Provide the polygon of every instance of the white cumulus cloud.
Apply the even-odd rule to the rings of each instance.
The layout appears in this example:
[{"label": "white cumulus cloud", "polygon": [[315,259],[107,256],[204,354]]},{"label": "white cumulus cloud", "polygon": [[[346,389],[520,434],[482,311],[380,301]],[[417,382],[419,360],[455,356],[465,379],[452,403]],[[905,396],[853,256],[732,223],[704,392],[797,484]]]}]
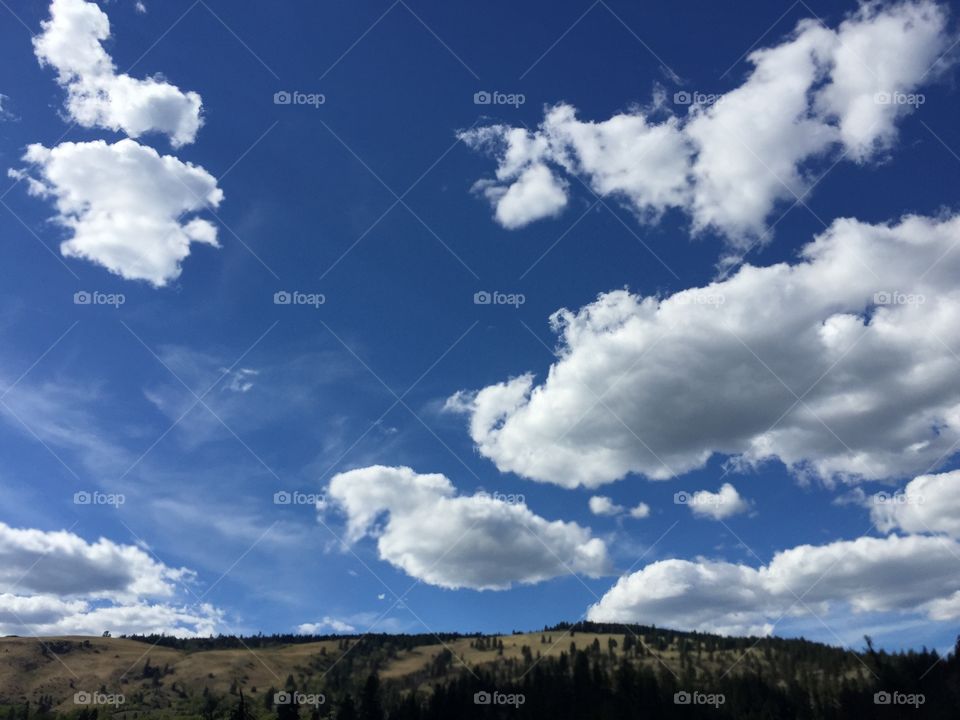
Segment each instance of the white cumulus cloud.
[{"label": "white cumulus cloud", "polygon": [[64,601],[44,596],[18,596],[0,594],[0,633],[14,635],[51,636],[78,635],[98,635],[107,630],[113,635],[128,634],[162,634],[180,637],[208,637],[223,631],[224,612],[212,605],[205,603],[195,606],[181,606],[144,602],[121,604],[95,605],[86,601]]},{"label": "white cumulus cloud", "polygon": [[183,260],[189,255],[192,242],[219,247],[216,226],[208,220],[189,215],[219,205],[223,197],[215,178],[202,168],[159,153],[130,139],[124,139],[110,145],[101,140],[81,143],[66,142],[52,148],[31,144],[23,158],[30,165],[28,170],[10,171],[13,177],[27,178],[30,194],[53,199],[57,211],[56,222],[71,231],[71,238],[60,245],[63,256],[82,258],[98,264],[129,280],[145,280],[158,288],[179,277]]},{"label": "white cumulus cloud", "polygon": [[115,64],[102,45],[110,36],[109,18],[96,3],[82,0],[53,0],[50,7],[50,19],[42,22],[42,32],[34,38],[34,51],[41,64],[53,67],[58,72],[58,83],[67,90],[66,108],[71,118],[83,127],[99,127],[122,132],[134,138],[149,132],[158,132],[168,135],[172,145],[177,147],[193,141],[201,125],[201,97],[195,92],[184,92],[160,77],[138,79],[117,71]]},{"label": "white cumulus cloud", "polygon": [[595,515],[608,516],[615,516],[621,514],[626,509],[622,506],[614,503],[609,497],[603,496],[592,496],[588,502],[591,513]]},{"label": "white cumulus cloud", "polygon": [[624,506],[614,503],[611,498],[604,496],[591,496],[588,502],[589,508],[592,514],[600,516],[618,517],[624,515],[628,515],[635,519],[642,519],[648,517],[650,513],[650,507],[645,503],[641,502],[633,508],[628,508]]},{"label": "white cumulus cloud", "polygon": [[547,166],[538,162],[524,169],[508,188],[493,183],[481,181],[474,187],[494,204],[497,221],[503,226],[510,229],[521,227],[534,220],[558,214],[567,204],[566,183],[554,176]]},{"label": "white cumulus cloud", "polygon": [[135,546],[117,544],[104,538],[92,544],[72,532],[14,528],[0,522],[0,585],[17,587],[24,590],[61,596],[85,596],[127,600],[143,596],[169,596],[173,594],[175,583],[192,575],[185,569],[172,569],[156,561],[150,554]]},{"label": "white cumulus cloud", "polygon": [[722,561],[670,559],[656,562],[622,578],[600,600],[589,608],[587,618],[599,622],[642,622],[682,629],[693,629],[731,634],[768,634],[783,616],[821,615],[835,609],[857,612],[887,612],[920,613],[935,621],[960,618],[960,576],[956,572],[956,560],[960,547],[955,541],[935,537],[894,535],[884,538],[865,537],[852,541],[839,541],[819,546],[803,545],[777,553],[769,564],[756,568]]},{"label": "white cumulus cloud", "polygon": [[105,538],[90,542],[72,532],[15,528],[0,522],[0,584],[7,589],[0,596],[0,634],[40,635],[99,634],[106,630],[116,633],[164,633],[182,636],[212,634],[222,627],[223,612],[205,603],[190,606],[171,605],[178,583],[193,581],[194,573],[186,568],[170,568],[138,546],[119,544]]},{"label": "white cumulus cloud", "polygon": [[871,509],[871,518],[880,530],[886,532],[896,529],[912,533],[943,533],[955,538],[960,538],[960,471],[919,476],[908,483],[901,493],[882,493],[874,496],[866,502]]},{"label": "white cumulus cloud", "polygon": [[956,382],[960,341],[960,254],[951,251],[960,240],[960,216],[933,218],[911,216],[886,226],[841,218],[802,250],[800,261],[763,267],[745,266],[728,279],[663,297],[636,295],[624,289],[605,293],[580,310],[559,309],[550,319],[561,340],[558,357],[541,383],[529,372],[474,392],[462,391],[447,400],[447,408],[469,415],[469,431],[478,449],[502,471],[567,487],[597,487],[633,473],[663,480],[703,466],[715,453],[734,457],[747,465],[777,458],[795,472],[831,480],[889,479],[923,472],[953,451],[960,438],[960,389]]},{"label": "white cumulus cloud", "polygon": [[[752,52],[747,58],[754,68],[742,84],[720,96],[697,100],[702,94],[678,93],[677,98],[692,100],[684,115],[657,119],[665,113],[662,101],[651,109],[633,108],[599,123],[577,119],[576,108],[564,102],[546,110],[544,121],[534,131],[497,124],[460,133],[466,143],[497,156],[496,180],[481,180],[478,186],[494,206],[497,221],[506,228],[516,228],[538,219],[558,214],[567,203],[568,185],[563,174],[583,177],[597,195],[620,198],[644,220],[654,220],[671,207],[689,213],[694,231],[715,230],[739,248],[768,239],[767,223],[778,204],[802,197],[812,186],[810,162],[820,160],[826,166],[844,156],[855,162],[865,162],[895,145],[897,120],[917,107],[916,89],[942,69],[941,56],[953,41],[946,29],[946,9],[930,0],[910,0],[896,4],[865,3],[834,30],[807,19],[779,44]],[[520,202],[535,196],[536,202]]]},{"label": "white cumulus cloud", "polygon": [[452,482],[442,474],[420,474],[407,467],[370,466],[338,474],[330,482],[326,496],[329,503],[337,507],[347,518],[347,542],[355,542],[366,536],[375,537],[380,558],[427,583],[445,588],[506,589],[517,583],[534,583],[575,572],[596,578],[609,570],[604,542],[592,536],[589,530],[571,522],[549,521],[533,513],[523,502],[509,502],[494,495],[458,496]]},{"label": "white cumulus cloud", "polygon": [[345,634],[355,632],[356,628],[349,623],[330,616],[324,616],[320,622],[312,623],[305,623],[298,625],[296,629],[299,634],[311,635],[322,634],[327,631],[331,631],[334,633]]}]

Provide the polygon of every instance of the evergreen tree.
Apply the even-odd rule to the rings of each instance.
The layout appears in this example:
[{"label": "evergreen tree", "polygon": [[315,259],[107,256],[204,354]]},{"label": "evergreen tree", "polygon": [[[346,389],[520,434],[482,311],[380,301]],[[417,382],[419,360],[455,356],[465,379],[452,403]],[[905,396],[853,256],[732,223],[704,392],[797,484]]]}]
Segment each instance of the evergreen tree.
[{"label": "evergreen tree", "polygon": [[354,703],[350,695],[348,693],[341,703],[336,715],[336,720],[359,720]]},{"label": "evergreen tree", "polygon": [[360,709],[359,716],[360,720],[384,720],[384,714],[381,704],[379,679],[375,674],[371,674],[368,678],[364,686],[360,699]]},{"label": "evergreen tree", "polygon": [[229,720],[253,720],[254,716],[249,707],[248,707],[243,694],[242,689],[239,689],[239,699],[237,704],[230,713]]}]

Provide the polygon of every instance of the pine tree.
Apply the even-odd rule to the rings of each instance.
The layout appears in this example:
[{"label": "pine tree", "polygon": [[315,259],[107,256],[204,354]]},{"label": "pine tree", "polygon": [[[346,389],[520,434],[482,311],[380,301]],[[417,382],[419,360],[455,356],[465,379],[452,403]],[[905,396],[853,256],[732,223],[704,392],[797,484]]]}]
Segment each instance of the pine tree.
[{"label": "pine tree", "polygon": [[254,716],[250,709],[247,705],[241,688],[239,691],[239,699],[237,704],[234,708],[230,715],[230,720],[253,720]]},{"label": "pine tree", "polygon": [[336,716],[336,720],[358,720],[358,718],[354,703],[350,695],[348,693],[341,703]]},{"label": "pine tree", "polygon": [[368,678],[363,689],[360,699],[360,720],[383,720],[384,716],[380,698],[380,693],[379,680],[375,674],[371,674]]}]

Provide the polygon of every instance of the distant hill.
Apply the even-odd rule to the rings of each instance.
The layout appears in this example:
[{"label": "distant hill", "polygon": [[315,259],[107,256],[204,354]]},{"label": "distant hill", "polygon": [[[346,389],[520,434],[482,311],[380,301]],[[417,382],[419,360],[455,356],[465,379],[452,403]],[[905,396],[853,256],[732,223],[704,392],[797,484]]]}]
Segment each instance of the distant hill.
[{"label": "distant hill", "polygon": [[161,636],[113,638],[106,637],[0,638],[0,720],[52,717],[146,719],[159,718],[361,718],[371,720],[434,718],[651,718],[664,717],[759,718],[960,718],[960,671],[956,653],[941,659],[932,650],[892,655],[871,650],[856,652],[799,639],[735,638],[634,626],[581,623],[510,635],[462,635],[268,636],[183,639]]}]

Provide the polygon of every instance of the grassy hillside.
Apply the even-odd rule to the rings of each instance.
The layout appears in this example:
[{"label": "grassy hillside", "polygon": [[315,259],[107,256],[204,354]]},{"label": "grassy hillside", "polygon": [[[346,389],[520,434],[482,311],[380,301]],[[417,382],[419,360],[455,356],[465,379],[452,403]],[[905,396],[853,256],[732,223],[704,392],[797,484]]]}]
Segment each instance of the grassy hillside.
[{"label": "grassy hillside", "polygon": [[[811,698],[874,688],[880,658],[893,662],[897,657],[854,652],[800,640],[729,638],[640,627],[563,626],[543,631],[495,636],[428,635],[410,636],[231,638],[180,641],[170,638],[0,638],[0,714],[15,719],[47,716],[145,718],[178,717],[217,718],[234,716],[242,695],[246,717],[278,717],[284,709],[273,707],[274,694],[281,689],[323,695],[323,703],[301,708],[300,717],[338,717],[343,705],[363,695],[371,674],[379,679],[378,697],[387,709],[414,701],[421,703],[461,682],[483,681],[496,687],[519,685],[552,674],[576,676],[577,664],[593,669],[592,684],[615,689],[626,667],[666,688],[708,688],[715,684],[756,679],[773,692],[799,692]],[[98,694],[99,705],[76,704],[76,693]]]}]

